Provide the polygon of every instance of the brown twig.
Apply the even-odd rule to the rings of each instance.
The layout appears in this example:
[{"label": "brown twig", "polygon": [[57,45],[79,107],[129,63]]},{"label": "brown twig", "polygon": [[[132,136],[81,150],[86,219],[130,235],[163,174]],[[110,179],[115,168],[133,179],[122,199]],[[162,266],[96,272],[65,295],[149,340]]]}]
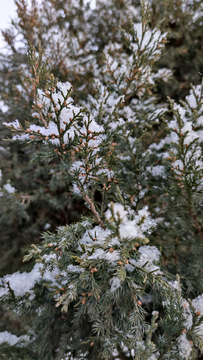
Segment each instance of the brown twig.
[{"label": "brown twig", "polygon": [[190,213],[190,215],[192,218],[194,222],[196,228],[199,234],[202,241],[203,241],[203,235],[200,227],[197,221],[196,217],[197,216],[193,214],[191,210]]},{"label": "brown twig", "polygon": [[38,109],[39,115],[40,115],[40,119],[42,122],[45,128],[49,127],[48,126],[47,122],[44,118],[42,113],[43,112]]},{"label": "brown twig", "polygon": [[22,195],[21,194],[20,199],[22,199],[22,202],[20,203],[24,204],[27,200],[27,204],[29,207],[30,203],[30,202],[32,198],[32,196],[28,195]]},{"label": "brown twig", "polygon": [[84,198],[90,206],[91,209],[97,221],[101,226],[104,230],[105,228],[105,226],[98,213],[96,210],[95,206],[93,202],[86,193],[84,196]]}]

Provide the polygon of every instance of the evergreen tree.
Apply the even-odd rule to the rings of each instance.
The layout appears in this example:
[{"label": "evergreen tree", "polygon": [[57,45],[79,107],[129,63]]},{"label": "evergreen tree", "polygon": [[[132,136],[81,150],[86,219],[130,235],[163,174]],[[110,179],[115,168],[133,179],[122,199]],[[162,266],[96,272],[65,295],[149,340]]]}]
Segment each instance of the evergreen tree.
[{"label": "evergreen tree", "polygon": [[[53,174],[60,173],[60,167],[57,161],[46,169],[44,164],[40,163],[30,166],[30,159],[34,148],[28,145],[3,143],[2,139],[8,138],[9,133],[2,124],[3,121],[11,121],[17,117],[23,126],[25,120],[35,122],[30,113],[30,108],[34,105],[32,89],[29,80],[30,76],[27,58],[27,50],[30,45],[38,49],[38,42],[39,38],[44,52],[43,61],[49,60],[50,72],[61,81],[70,81],[74,88],[75,99],[80,104],[85,101],[89,93],[95,93],[92,84],[95,75],[94,70],[97,66],[101,67],[104,61],[103,50],[110,41],[122,44],[122,39],[120,28],[130,31],[130,22],[140,22],[140,2],[135,0],[121,1],[97,1],[96,8],[92,9],[87,1],[57,1],[49,0],[38,2],[33,0],[29,7],[25,0],[15,0],[18,18],[12,21],[10,28],[2,32],[7,45],[7,53],[2,53],[0,59],[1,66],[0,70],[1,98],[4,104],[4,112],[0,112],[1,122],[1,141],[0,154],[4,185],[10,180],[18,193],[18,206],[12,206],[12,202],[6,200],[0,215],[1,247],[0,275],[15,271],[21,266],[22,256],[22,246],[38,241],[41,231],[48,227],[52,231],[58,226],[79,220],[82,203],[74,201],[68,188]],[[184,98],[187,93],[191,82],[196,85],[200,82],[202,70],[201,64],[202,54],[201,38],[202,5],[201,1],[185,1],[187,0],[157,2],[154,0],[149,2],[150,21],[149,25],[154,28],[163,18],[167,19],[160,24],[162,32],[169,31],[166,46],[162,57],[154,64],[156,71],[162,67],[173,70],[173,76],[168,83],[160,79],[154,79],[157,87],[153,89],[160,100],[165,102],[167,94],[176,99]],[[40,77],[41,87],[45,88],[46,78]],[[5,220],[5,211],[12,215]],[[84,205],[82,214],[87,215],[87,210]],[[53,166],[59,169],[53,172]],[[123,51],[128,51],[125,45]],[[16,212],[17,207],[22,210]]]},{"label": "evergreen tree", "polygon": [[203,55],[201,26],[203,17],[203,5],[201,0],[166,0],[162,1],[152,0],[150,8],[151,12],[151,23],[152,29],[160,21],[164,20],[161,24],[161,31],[168,31],[168,42],[165,48],[158,67],[165,67],[173,71],[173,77],[170,82],[166,83],[162,82],[158,84],[158,92],[160,99],[165,100],[166,96],[170,96],[177,101],[183,100],[188,93],[190,88],[190,84],[198,85],[201,81],[203,71],[202,62],[201,60]]},{"label": "evergreen tree", "polygon": [[[29,195],[21,184],[18,166],[9,181],[6,164],[2,166],[1,185],[2,214],[1,223],[5,226],[3,243],[13,235],[13,245],[19,239],[20,231],[12,226],[17,223],[24,238],[37,236],[41,227],[34,223],[37,205],[39,209],[38,218],[45,217],[40,224],[42,229],[51,218],[51,230],[60,225],[55,231],[43,232],[41,242],[37,239],[23,260],[36,263],[30,272],[18,272],[2,277],[0,291],[2,307],[20,319],[20,337],[5,331],[0,333],[0,352],[2,359],[148,359],[199,359],[203,350],[202,228],[201,207],[203,169],[202,158],[203,85],[192,87],[190,94],[180,106],[169,99],[173,119],[169,122],[166,115],[167,105],[160,105],[154,95],[157,83],[166,80],[172,73],[167,69],[155,69],[166,42],[166,34],[155,28],[151,31],[149,12],[143,2],[140,15],[135,3],[119,1],[117,12],[114,2],[99,2],[96,10],[80,2],[71,3],[50,1],[42,4],[46,16],[43,21],[35,1],[30,13],[24,1],[16,1],[21,22],[14,24],[30,45],[27,62],[24,47],[24,64],[21,68],[15,89],[16,103],[14,107],[11,97],[1,94],[9,109],[6,113],[4,124],[15,133],[3,149],[6,159],[13,164],[12,155],[24,173],[32,171],[25,179]],[[76,219],[55,220],[60,210],[72,212],[74,206],[78,206]],[[9,41],[14,55],[15,34],[10,34]],[[20,159],[22,148],[28,154],[23,165]],[[34,31],[25,26],[28,20]],[[20,102],[22,112],[16,113]],[[19,120],[12,121],[15,112]],[[9,69],[3,72],[9,77]],[[29,184],[32,175],[34,183]],[[101,37],[101,29],[106,35]],[[40,174],[41,183],[37,183]]]},{"label": "evergreen tree", "polygon": [[[30,109],[34,106],[34,95],[32,86],[30,82],[30,71],[27,58],[27,51],[30,45],[38,49],[38,39],[44,51],[43,60],[44,64],[49,57],[50,73],[54,74],[60,81],[71,81],[75,90],[75,99],[80,102],[86,100],[89,93],[94,91],[91,84],[94,78],[94,68],[101,65],[103,61],[102,51],[111,39],[120,42],[121,38],[119,27],[127,27],[130,19],[134,22],[138,13],[130,3],[125,4],[121,1],[118,9],[118,2],[113,1],[106,4],[98,3],[98,9],[93,9],[79,1],[42,1],[40,5],[33,0],[30,8],[24,0],[17,0],[16,2],[18,19],[12,21],[11,29],[2,32],[9,52],[1,54],[1,65],[0,74],[1,96],[6,111],[1,112],[1,168],[3,175],[3,184],[10,180],[18,192],[18,203],[22,211],[15,211],[15,206],[5,199],[5,204],[1,213],[0,221],[1,231],[1,254],[0,271],[1,275],[17,270],[21,264],[22,258],[22,247],[34,242],[38,243],[40,234],[47,226],[52,231],[58,226],[79,220],[83,203],[74,199],[74,204],[67,184],[63,183],[60,178],[60,164],[56,159],[50,164],[38,163],[30,166],[30,161],[34,152],[34,148],[23,144],[13,144],[2,142],[10,135],[2,123],[18,118],[23,126],[25,121],[37,122],[31,115]],[[45,90],[47,72],[44,77],[40,76],[40,86]],[[9,224],[5,218],[5,210],[11,214]],[[87,210],[84,205],[83,214],[87,215]],[[132,10],[132,16],[128,14]]]}]

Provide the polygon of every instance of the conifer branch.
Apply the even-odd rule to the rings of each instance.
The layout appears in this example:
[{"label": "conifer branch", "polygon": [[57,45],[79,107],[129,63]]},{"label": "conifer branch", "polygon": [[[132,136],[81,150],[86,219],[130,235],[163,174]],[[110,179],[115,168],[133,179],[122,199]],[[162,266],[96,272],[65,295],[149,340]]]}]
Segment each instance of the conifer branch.
[{"label": "conifer branch", "polygon": [[96,210],[95,206],[93,202],[93,199],[92,201],[86,193],[85,195],[83,195],[84,198],[90,206],[91,209],[97,221],[101,226],[104,230],[105,228],[105,226],[98,213]]}]

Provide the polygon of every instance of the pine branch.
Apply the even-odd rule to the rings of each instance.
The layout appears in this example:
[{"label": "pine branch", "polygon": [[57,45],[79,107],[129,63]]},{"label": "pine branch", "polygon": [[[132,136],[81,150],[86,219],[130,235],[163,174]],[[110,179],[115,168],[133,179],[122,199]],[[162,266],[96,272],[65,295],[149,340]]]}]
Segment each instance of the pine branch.
[{"label": "pine branch", "polygon": [[93,214],[95,217],[97,221],[101,226],[104,230],[105,228],[105,226],[98,213],[96,210],[93,200],[92,201],[86,193],[85,195],[83,195],[84,198],[90,206],[91,209]]}]

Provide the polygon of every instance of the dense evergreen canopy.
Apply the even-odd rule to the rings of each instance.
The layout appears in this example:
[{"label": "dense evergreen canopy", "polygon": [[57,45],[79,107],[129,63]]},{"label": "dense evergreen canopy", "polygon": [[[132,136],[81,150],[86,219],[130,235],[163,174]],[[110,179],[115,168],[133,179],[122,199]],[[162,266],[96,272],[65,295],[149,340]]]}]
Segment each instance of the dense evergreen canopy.
[{"label": "dense evergreen canopy", "polygon": [[4,359],[73,360],[103,359],[184,360],[201,359],[203,351],[203,274],[202,267],[203,245],[202,199],[203,159],[203,87],[201,78],[203,47],[201,26],[203,18],[202,1],[172,0],[141,2],[134,0],[97,0],[95,9],[87,2],[72,0],[43,0],[39,3],[33,0],[30,8],[24,0],[16,0],[17,17],[3,34],[8,48],[0,57],[0,75],[2,110],[0,114],[1,140],[0,155],[1,162],[0,223],[1,236],[0,275],[1,318],[0,323],[0,358]]}]

